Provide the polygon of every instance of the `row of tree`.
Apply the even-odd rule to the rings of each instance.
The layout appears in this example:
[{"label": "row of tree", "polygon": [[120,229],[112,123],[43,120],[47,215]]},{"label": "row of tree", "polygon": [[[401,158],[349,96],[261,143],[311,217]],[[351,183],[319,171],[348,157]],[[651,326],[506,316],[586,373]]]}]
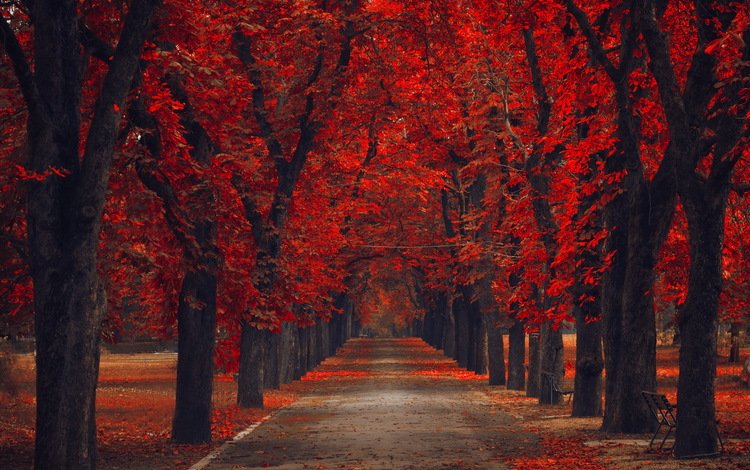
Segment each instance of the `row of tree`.
[{"label": "row of tree", "polygon": [[[95,467],[95,397],[100,339],[116,337],[123,326],[137,324],[147,335],[178,336],[177,388],[173,437],[182,443],[210,440],[211,381],[215,364],[238,369],[238,404],[262,407],[263,389],[298,376],[338,346],[372,313],[373,287],[390,279],[393,296],[408,296],[416,306],[401,322],[422,324],[424,337],[472,370],[490,372],[490,382],[552,399],[536,371],[524,379],[523,336],[532,331],[529,370],[563,374],[560,323],[575,320],[578,339],[574,415],[598,415],[601,411],[602,368],[606,369],[604,430],[641,433],[651,423],[639,391],[656,389],[654,303],[677,303],[681,337],[677,455],[716,451],[713,396],[718,313],[737,320],[746,314],[747,202],[750,18],[745,2],[591,1],[415,1],[408,5],[387,0],[98,2],[38,0],[2,3],[0,89],[2,209],[1,215],[3,325],[20,333],[33,324],[37,350],[37,468]],[[511,329],[507,375],[500,329]]]}]

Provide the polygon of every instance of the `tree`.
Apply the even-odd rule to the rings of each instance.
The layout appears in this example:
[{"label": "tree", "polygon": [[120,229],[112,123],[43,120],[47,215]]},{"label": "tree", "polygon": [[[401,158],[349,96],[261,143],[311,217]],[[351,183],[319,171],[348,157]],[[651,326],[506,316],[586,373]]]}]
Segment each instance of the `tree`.
[{"label": "tree", "polygon": [[[135,0],[124,19],[118,43],[101,84],[90,121],[83,127],[81,111],[81,91],[85,81],[81,74],[85,64],[80,45],[80,20],[76,2],[36,1],[26,12],[16,7],[4,7],[7,17],[1,21],[3,47],[13,65],[29,114],[27,133],[29,148],[26,164],[28,171],[41,174],[54,169],[54,174],[30,184],[28,190],[28,228],[29,260],[34,286],[37,380],[37,422],[35,468],[94,468],[96,464],[95,390],[98,373],[100,330],[106,304],[105,293],[98,275],[98,239],[110,167],[125,100],[138,67],[139,57],[158,1]],[[18,40],[14,26],[27,19],[33,23],[33,46],[26,48]],[[86,136],[82,155],[79,147],[82,130]],[[28,55],[34,62],[34,71],[30,66]]]},{"label": "tree", "polygon": [[[680,308],[679,325],[681,336],[678,394],[680,426],[676,432],[675,452],[677,456],[716,455],[718,451],[713,382],[715,375],[717,321],[722,279],[722,250],[726,209],[733,170],[745,153],[737,147],[747,137],[749,128],[737,115],[745,115],[750,108],[738,96],[749,89],[742,81],[750,70],[746,63],[750,56],[750,28],[745,17],[734,23],[737,13],[732,2],[716,2],[710,5],[696,5],[694,14],[696,19],[696,48],[684,87],[680,87],[665,32],[659,23],[677,22],[654,4],[648,4],[642,14],[643,29],[650,60],[649,64],[658,86],[669,129],[670,149],[677,153],[677,189],[687,217],[690,249],[690,266],[685,304]],[[713,48],[726,39],[728,33],[744,38],[740,46],[726,46],[732,52],[712,53]],[[719,83],[719,74],[724,75],[724,82]],[[672,35],[678,37],[679,31],[673,30]],[[746,7],[739,12],[748,14]]]}]

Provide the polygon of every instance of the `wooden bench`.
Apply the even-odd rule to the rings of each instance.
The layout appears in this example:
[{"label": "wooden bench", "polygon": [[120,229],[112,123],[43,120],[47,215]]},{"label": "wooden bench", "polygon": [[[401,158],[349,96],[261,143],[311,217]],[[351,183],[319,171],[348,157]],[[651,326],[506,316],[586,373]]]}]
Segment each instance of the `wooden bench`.
[{"label": "wooden bench", "polygon": [[569,404],[574,392],[575,391],[571,390],[563,389],[557,381],[554,374],[550,372],[546,371],[541,371],[542,379],[549,383],[550,397],[550,403],[554,403],[554,394],[556,393],[564,396],[568,395],[568,402]]},{"label": "wooden bench", "polygon": [[[677,416],[673,413],[677,410],[677,405],[672,405],[664,394],[645,391],[640,392],[657,422],[658,425],[649,443],[649,449],[652,449],[653,443],[663,428],[667,430],[659,446],[659,451],[663,450],[666,441],[672,432],[677,426]],[[723,443],[717,426],[716,428],[718,440],[720,445],[720,452],[724,451]]]}]

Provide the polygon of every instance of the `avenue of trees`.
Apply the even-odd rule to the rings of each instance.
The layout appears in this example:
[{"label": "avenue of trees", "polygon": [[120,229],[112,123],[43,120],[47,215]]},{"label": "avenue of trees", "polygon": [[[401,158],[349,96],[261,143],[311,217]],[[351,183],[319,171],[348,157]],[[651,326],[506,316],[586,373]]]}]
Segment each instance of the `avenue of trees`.
[{"label": "avenue of trees", "polygon": [[[300,377],[359,331],[380,304],[410,303],[398,321],[470,370],[489,374],[489,383],[523,391],[544,403],[558,400],[542,374],[564,375],[561,325],[574,323],[577,339],[573,416],[602,416],[602,430],[637,434],[651,429],[651,418],[639,392],[656,389],[656,326],[666,310],[680,341],[678,457],[717,453],[714,384],[719,322],[730,323],[737,338],[747,321],[750,275],[749,217],[750,4],[728,0],[456,0],[266,0],[228,2],[220,0],[21,0],[0,2],[0,258],[0,335],[35,337],[37,375],[36,468],[96,468],[95,397],[101,344],[127,335],[177,338],[178,354],[173,440],[186,443],[210,442],[212,378],[217,367],[237,372],[239,406],[263,407],[263,391]],[[503,332],[509,334],[509,355],[504,357]]]}]

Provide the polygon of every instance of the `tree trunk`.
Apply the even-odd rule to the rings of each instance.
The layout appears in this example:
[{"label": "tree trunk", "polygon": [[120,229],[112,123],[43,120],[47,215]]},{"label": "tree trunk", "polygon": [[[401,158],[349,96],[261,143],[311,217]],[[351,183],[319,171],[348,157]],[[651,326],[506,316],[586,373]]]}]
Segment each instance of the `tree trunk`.
[{"label": "tree trunk", "polygon": [[603,273],[601,285],[601,297],[603,324],[603,343],[606,375],[605,386],[605,405],[602,430],[606,431],[613,427],[615,406],[614,407],[615,394],[620,375],[620,371],[622,332],[622,295],[627,265],[627,234],[628,216],[625,207],[625,194],[619,194],[605,210],[605,227],[608,233],[603,255],[613,254],[610,268]]},{"label": "tree trunk", "polygon": [[[96,464],[95,397],[98,374],[100,335],[100,323],[106,309],[105,293],[102,287],[94,288],[92,284],[98,282],[95,266],[87,275],[80,273],[73,279],[46,277],[47,283],[35,281],[36,336],[37,398],[35,468],[94,469]],[[72,300],[73,304],[66,310],[65,297]],[[59,314],[54,318],[48,318],[49,313],[55,311]],[[91,259],[96,257],[95,251],[90,254]]]},{"label": "tree trunk", "polygon": [[435,340],[434,335],[434,319],[435,315],[433,309],[428,309],[425,313],[423,324],[423,328],[421,337],[425,342],[431,346],[435,347],[437,349]]},{"label": "tree trunk", "polygon": [[263,408],[264,372],[264,357],[268,337],[271,333],[266,330],[260,330],[243,322],[241,329],[241,348],[238,384],[238,405],[243,408]]},{"label": "tree trunk", "polygon": [[309,357],[309,348],[308,344],[309,336],[309,327],[299,327],[297,330],[298,336],[297,347],[298,351],[297,356],[297,363],[294,376],[295,380],[302,378],[307,373]]},{"label": "tree trunk", "polygon": [[291,377],[294,366],[293,360],[294,348],[294,339],[296,336],[296,332],[293,337],[292,324],[288,322],[284,322],[281,326],[281,331],[279,335],[278,362],[278,368],[279,384],[285,384],[291,382],[292,378]]},{"label": "tree trunk", "polygon": [[731,325],[730,352],[729,350],[728,361],[730,363],[741,363],[740,347],[741,345],[739,336],[741,324],[737,322],[732,322]]},{"label": "tree trunk", "polygon": [[714,382],[716,371],[718,311],[722,282],[722,253],[725,211],[728,189],[713,196],[711,184],[697,184],[682,198],[687,217],[691,260],[689,274],[687,298],[680,312],[679,321],[682,338],[680,349],[678,389],[678,425],[674,450],[677,457],[688,457],[702,455],[717,455],[718,430],[715,424],[716,416],[714,393]]},{"label": "tree trunk", "polygon": [[445,313],[445,305],[442,306],[438,306],[436,311],[433,312],[433,327],[432,332],[433,346],[438,350],[445,350],[444,339]]},{"label": "tree trunk", "polygon": [[[541,349],[540,372],[543,374],[551,374],[558,384],[562,384],[562,380],[564,376],[563,344],[561,330],[553,328],[550,322],[545,322],[541,328]],[[552,389],[552,385],[549,380],[542,379],[540,383],[539,394],[539,404],[555,404],[559,403],[561,395]]]},{"label": "tree trunk", "polygon": [[266,341],[264,355],[264,387],[268,389],[273,389],[278,390],[280,387],[280,358],[281,334],[279,328],[279,332],[269,332]]},{"label": "tree trunk", "polygon": [[497,314],[488,314],[483,316],[486,325],[487,339],[487,352],[489,379],[489,385],[505,385],[505,364],[503,338],[501,330],[497,325]]},{"label": "tree trunk", "polygon": [[586,322],[587,316],[586,307],[596,308],[597,303],[587,302],[583,308],[575,305],[576,327],[576,372],[574,388],[572,417],[602,416],[602,374],[603,364],[601,340],[601,321]]},{"label": "tree trunk", "polygon": [[324,322],[321,318],[317,318],[315,328],[315,366],[319,365],[326,357],[325,350],[325,327]]},{"label": "tree trunk", "polygon": [[331,356],[329,334],[330,336],[330,322],[322,319],[320,321],[320,334],[319,338],[320,352],[320,362]]},{"label": "tree trunk", "polygon": [[649,218],[649,199],[645,186],[641,184],[631,188],[628,235],[628,258],[622,293],[622,316],[620,349],[614,393],[607,405],[611,412],[606,432],[641,433],[650,431],[653,427],[653,417],[641,395],[641,391],[656,391],[656,343],[655,320],[653,308],[653,289],[657,251],[660,242]]},{"label": "tree trunk", "polygon": [[[50,175],[42,181],[29,181],[27,197],[28,263],[33,282],[36,347],[36,425],[34,466],[38,469],[93,469],[96,465],[95,395],[98,376],[101,325],[106,309],[106,296],[98,274],[98,250],[102,215],[121,115],[113,110],[124,108],[126,96],[138,68],[140,51],[148,31],[156,1],[134,1],[126,18],[115,55],[111,59],[88,126],[81,126],[81,49],[79,39],[79,18],[75,1],[36,1],[30,11],[33,28],[33,75],[24,57],[13,57],[29,114],[27,135],[29,155],[26,168],[41,175],[53,167],[69,173],[64,177]],[[2,42],[6,49],[16,38],[4,29]],[[80,154],[82,127],[87,130],[83,159]],[[19,73],[20,63],[27,73]]]},{"label": "tree trunk", "polygon": [[181,291],[177,315],[178,333],[178,352],[175,409],[172,428],[172,439],[179,443],[202,443],[211,441],[211,411],[214,361],[213,356],[215,337],[217,280],[215,274],[203,270],[186,272]]},{"label": "tree trunk", "polygon": [[524,390],[526,385],[525,376],[525,334],[523,322],[514,319],[514,323],[509,331],[508,376],[507,385],[507,389],[512,390]]},{"label": "tree trunk", "polygon": [[448,295],[445,295],[444,307],[441,311],[444,317],[443,338],[442,340],[444,352],[446,356],[453,359],[457,359],[456,335],[457,335],[456,326],[456,320],[453,309],[453,303]]},{"label": "tree trunk", "polygon": [[488,335],[486,326],[486,322],[483,318],[484,316],[480,312],[475,320],[475,334],[474,351],[475,361],[473,371],[478,374],[487,374]]},{"label": "tree trunk", "polygon": [[529,335],[529,355],[526,394],[527,397],[540,397],[540,377],[541,348],[540,333],[533,333]]},{"label": "tree trunk", "polygon": [[467,368],[469,364],[469,357],[471,353],[470,330],[471,328],[466,307],[466,303],[463,297],[456,297],[453,301],[453,311],[455,318],[455,337],[456,359],[459,366],[463,368]]},{"label": "tree trunk", "polygon": [[307,367],[307,371],[312,371],[316,367],[319,362],[318,355],[317,339],[318,321],[305,329],[307,334],[307,341],[308,351],[307,356],[308,360]]}]

